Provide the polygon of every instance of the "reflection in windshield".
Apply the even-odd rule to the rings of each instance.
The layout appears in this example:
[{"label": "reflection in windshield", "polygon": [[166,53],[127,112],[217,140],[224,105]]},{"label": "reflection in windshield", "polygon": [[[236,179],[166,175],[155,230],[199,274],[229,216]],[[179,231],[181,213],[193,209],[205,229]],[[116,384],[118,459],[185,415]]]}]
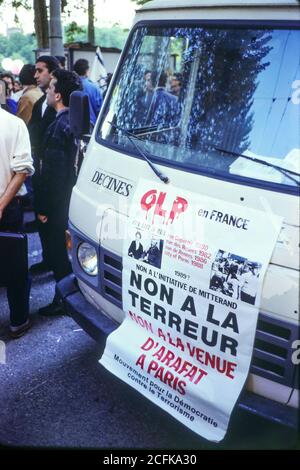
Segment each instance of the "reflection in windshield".
[{"label": "reflection in windshield", "polygon": [[110,122],[138,136],[145,151],[162,159],[167,159],[188,167],[209,169],[226,174],[233,174],[295,186],[295,182],[269,166],[261,168],[257,164],[218,152],[217,148],[253,156],[299,173],[300,149],[299,134],[300,114],[300,32],[295,30],[251,29],[235,29],[207,27],[150,28],[140,27],[135,31],[126,57],[111,95],[104,120],[100,129],[100,137],[131,152],[131,143]]}]

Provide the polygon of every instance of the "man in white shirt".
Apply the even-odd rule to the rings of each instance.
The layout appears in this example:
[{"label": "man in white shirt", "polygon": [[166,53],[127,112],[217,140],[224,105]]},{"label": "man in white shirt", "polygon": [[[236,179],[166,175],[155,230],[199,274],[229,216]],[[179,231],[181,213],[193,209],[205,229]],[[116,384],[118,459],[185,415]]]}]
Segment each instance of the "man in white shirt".
[{"label": "man in white shirt", "polygon": [[[29,135],[26,126],[22,120],[0,108],[0,121],[1,125],[0,140],[0,231],[16,232],[22,230],[22,210],[20,206],[20,202],[17,196],[27,176],[34,174],[33,162],[31,154]],[[16,338],[20,337],[27,331],[30,326],[29,317],[29,302],[30,280],[28,275],[23,279],[16,279],[7,281],[5,285],[7,288],[7,296],[10,309],[10,333],[11,337]]]}]

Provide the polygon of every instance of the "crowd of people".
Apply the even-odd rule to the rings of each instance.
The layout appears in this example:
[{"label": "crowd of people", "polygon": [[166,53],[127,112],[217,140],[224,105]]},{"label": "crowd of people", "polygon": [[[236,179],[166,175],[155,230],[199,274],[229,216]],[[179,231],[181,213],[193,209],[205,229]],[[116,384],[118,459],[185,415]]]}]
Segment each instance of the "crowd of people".
[{"label": "crowd of people", "polygon": [[223,294],[231,297],[235,300],[240,300],[254,305],[259,283],[259,273],[260,265],[254,262],[248,262],[248,260],[242,259],[233,255],[229,255],[221,254],[214,262],[212,266],[210,282],[210,289],[223,293]]},{"label": "crowd of people", "polygon": [[[64,57],[44,56],[38,57],[35,64],[25,64],[19,74],[18,80],[9,72],[0,73],[0,83],[4,86],[5,101],[0,107],[1,132],[0,137],[0,232],[21,232],[23,228],[22,199],[26,193],[32,196],[32,202],[36,218],[36,223],[42,247],[42,261],[32,266],[24,277],[0,281],[7,289],[7,295],[10,311],[10,334],[12,338],[19,338],[31,327],[31,321],[29,315],[29,297],[32,275],[52,270],[56,283],[71,272],[71,266],[66,249],[65,236],[68,220],[68,210],[71,192],[76,180],[75,162],[76,148],[69,124],[69,103],[72,92],[82,90],[88,95],[90,109],[90,123],[92,129],[102,104],[102,96],[99,87],[88,79],[89,64],[85,59],[79,59],[74,65],[74,71],[66,70]],[[39,310],[40,315],[50,316],[64,313],[62,306],[54,294],[53,302]]]},{"label": "crowd of people", "polygon": [[[38,57],[35,64],[24,65],[17,79],[9,72],[0,73],[0,78],[5,87],[5,103],[0,108],[1,131],[0,136],[0,232],[13,231],[22,231],[23,224],[22,199],[26,193],[31,198],[36,217],[36,224],[42,247],[42,261],[32,266],[24,278],[6,282],[7,294],[10,310],[10,333],[13,338],[21,337],[31,326],[29,315],[29,295],[32,275],[52,270],[56,283],[72,272],[64,238],[68,222],[68,210],[72,189],[76,181],[76,170],[75,166],[76,146],[69,124],[69,103],[71,94],[77,90],[81,90],[88,96],[91,128],[95,125],[103,100],[99,86],[89,80],[89,65],[87,60],[81,58],[74,64],[73,71],[66,70],[64,57],[45,56]],[[169,126],[176,125],[180,113],[179,102],[182,85],[182,76],[178,74],[169,75],[165,72],[156,72],[145,70],[137,99],[137,119],[141,126],[159,126],[167,121]],[[213,263],[209,288],[234,298],[254,305],[258,287],[259,265],[221,252]],[[160,268],[162,250],[161,241],[153,240],[147,251],[141,242],[141,233],[137,231],[136,238],[129,247],[128,255]],[[58,298],[54,295],[52,303],[39,309],[40,315],[50,316],[64,313]]]},{"label": "crowd of people", "polygon": [[177,73],[170,76],[167,72],[163,71],[159,72],[149,70],[145,70],[143,78],[144,82],[138,94],[136,106],[136,114],[135,118],[138,127],[156,126],[159,128],[162,124],[164,127],[167,122],[169,127],[176,126],[180,115],[180,107],[178,98],[180,94],[182,83],[182,79],[181,74]]},{"label": "crowd of people", "polygon": [[[32,276],[52,270],[56,283],[71,272],[71,266],[65,245],[65,232],[68,221],[68,210],[72,189],[76,180],[75,162],[76,148],[69,124],[69,103],[71,92],[81,90],[88,96],[90,113],[90,125],[93,129],[104,99],[99,86],[89,80],[89,62],[85,59],[80,59],[74,64],[73,71],[66,70],[65,57],[44,55],[37,58],[36,64],[25,64],[16,78],[11,72],[3,71],[0,75],[0,84],[4,89],[5,99],[0,108],[1,131],[0,138],[1,153],[0,158],[0,232],[14,232],[23,230],[23,208],[25,195],[34,210],[36,218],[35,225],[40,238],[42,250],[42,261],[32,266],[25,278],[6,282],[8,300],[10,308],[10,333],[13,338],[21,337],[31,326],[29,315],[29,296]],[[177,115],[178,99],[181,87],[181,78],[180,73],[169,78],[165,72],[159,73],[146,70],[138,99],[139,122],[147,125],[151,115],[151,125],[158,124],[167,117],[170,124]],[[142,253],[144,261],[159,267],[161,258],[157,243],[153,242],[147,253]],[[56,315],[64,313],[58,298],[54,295],[52,303],[39,309],[39,314],[47,316]]]}]

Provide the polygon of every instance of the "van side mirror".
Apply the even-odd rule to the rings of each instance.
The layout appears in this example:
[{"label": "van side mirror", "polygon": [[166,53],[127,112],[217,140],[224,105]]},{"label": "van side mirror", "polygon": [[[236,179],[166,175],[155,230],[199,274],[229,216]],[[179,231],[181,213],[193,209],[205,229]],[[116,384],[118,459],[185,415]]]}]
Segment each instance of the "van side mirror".
[{"label": "van side mirror", "polygon": [[70,97],[69,111],[70,127],[71,132],[75,137],[76,139],[80,139],[84,140],[82,136],[90,134],[90,117],[88,96],[81,91],[74,91]]}]

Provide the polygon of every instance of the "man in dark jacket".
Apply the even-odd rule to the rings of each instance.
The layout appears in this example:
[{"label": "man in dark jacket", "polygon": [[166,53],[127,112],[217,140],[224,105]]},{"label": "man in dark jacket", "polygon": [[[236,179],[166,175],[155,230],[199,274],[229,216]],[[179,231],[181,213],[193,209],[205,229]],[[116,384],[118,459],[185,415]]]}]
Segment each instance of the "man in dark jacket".
[{"label": "man in dark jacket", "polygon": [[[70,96],[73,91],[82,89],[80,78],[76,73],[57,68],[52,74],[52,78],[47,93],[47,104],[54,108],[57,114],[55,120],[48,128],[42,143],[43,163],[40,171],[38,189],[35,195],[35,202],[39,221],[44,225],[46,249],[49,256],[49,265],[54,274],[56,282],[71,273],[71,267],[68,257],[65,240],[65,233],[68,221],[68,210],[72,189],[75,183],[75,162],[76,148],[73,137],[70,132],[69,121],[69,102]],[[55,315],[63,312],[55,297],[53,303],[39,310],[41,315]]]},{"label": "man in dark jacket", "polygon": [[145,255],[144,261],[158,268],[162,267],[161,266],[161,252],[157,245],[158,241],[152,238],[151,243],[151,244]]},{"label": "man in dark jacket", "polygon": [[167,74],[163,72],[158,76],[157,72],[152,73],[152,83],[156,83],[158,79],[158,85],[154,91],[153,96],[148,114],[148,121],[149,125],[156,125],[159,127],[169,127],[176,126],[179,120],[180,114],[180,108],[178,104],[178,99],[173,95],[166,90],[167,78],[168,78]]},{"label": "man in dark jacket", "polygon": [[[32,184],[34,195],[38,188],[41,164],[42,166],[43,154],[42,143],[47,129],[54,120],[56,115],[55,109],[47,105],[46,96],[46,91],[49,85],[51,78],[51,72],[58,68],[59,64],[56,58],[52,56],[40,56],[37,60],[35,66],[35,73],[34,77],[43,94],[33,106],[31,119],[28,124],[35,170],[35,174],[32,179]],[[43,261],[32,266],[29,270],[33,273],[37,273],[49,270],[49,263],[47,251],[45,243],[45,233],[44,226],[38,222],[38,229],[42,247],[42,255]],[[30,188],[28,188],[30,193]]]}]

